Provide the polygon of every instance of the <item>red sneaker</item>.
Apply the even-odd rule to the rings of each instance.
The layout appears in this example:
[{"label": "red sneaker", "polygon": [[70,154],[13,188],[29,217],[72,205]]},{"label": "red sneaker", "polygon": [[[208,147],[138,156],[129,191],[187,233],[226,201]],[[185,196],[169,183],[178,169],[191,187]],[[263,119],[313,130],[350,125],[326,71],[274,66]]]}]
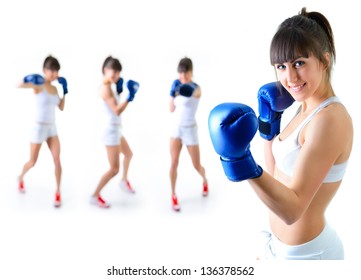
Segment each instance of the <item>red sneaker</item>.
[{"label": "red sneaker", "polygon": [[56,192],[54,206],[56,207],[60,207],[61,205],[61,197],[60,192]]},{"label": "red sneaker", "polygon": [[125,191],[126,192],[131,193],[135,193],[135,191],[132,187],[129,181],[122,180],[120,183],[120,185],[121,189]]},{"label": "red sneaker", "polygon": [[91,198],[91,204],[96,205],[101,208],[109,208],[110,206],[110,204],[105,201],[99,194],[97,197],[93,196]]},{"label": "red sneaker", "polygon": [[19,181],[18,185],[18,189],[20,192],[21,193],[25,193],[25,190],[24,181]]},{"label": "red sneaker", "polygon": [[179,205],[177,197],[174,195],[172,195],[172,207],[174,211],[180,211],[180,205]]},{"label": "red sneaker", "polygon": [[202,195],[205,197],[208,196],[209,192],[208,185],[208,183],[203,183],[203,191]]}]

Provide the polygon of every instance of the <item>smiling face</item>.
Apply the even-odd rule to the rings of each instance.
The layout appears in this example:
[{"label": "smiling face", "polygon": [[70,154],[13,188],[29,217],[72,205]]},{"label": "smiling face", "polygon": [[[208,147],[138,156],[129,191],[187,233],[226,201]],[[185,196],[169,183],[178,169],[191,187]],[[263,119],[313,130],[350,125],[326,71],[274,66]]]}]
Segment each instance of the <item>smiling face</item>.
[{"label": "smiling face", "polygon": [[300,57],[291,61],[279,64],[275,64],[276,72],[279,80],[285,89],[292,95],[295,100],[300,101],[304,101],[318,93],[323,94],[323,89],[326,82],[326,66],[322,63],[314,56],[309,56],[308,58]]},{"label": "smiling face", "polygon": [[333,90],[330,82],[332,68],[336,55],[332,30],[328,21],[322,14],[315,12],[308,13],[304,7],[298,15],[288,18],[282,22],[272,40],[270,48],[270,63],[275,67],[278,79],[283,85],[297,101],[303,101],[313,96],[321,98],[333,95]]}]

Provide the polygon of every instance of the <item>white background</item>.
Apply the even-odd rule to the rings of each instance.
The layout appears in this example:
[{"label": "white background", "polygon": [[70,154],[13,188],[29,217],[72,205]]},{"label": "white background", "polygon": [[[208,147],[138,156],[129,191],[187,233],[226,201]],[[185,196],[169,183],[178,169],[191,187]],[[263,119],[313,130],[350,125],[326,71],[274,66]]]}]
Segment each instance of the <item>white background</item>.
[{"label": "white background", "polygon": [[[0,77],[1,85],[0,120],[1,126],[0,149],[0,261],[0,279],[109,279],[105,271],[111,267],[167,267],[199,269],[203,266],[256,266],[256,279],[266,279],[267,275],[300,279],[314,275],[339,276],[357,269],[360,247],[359,239],[360,193],[357,169],[360,153],[360,118],[356,99],[359,92],[359,17],[355,2],[345,1],[187,1],[136,0],[132,1],[23,1],[13,0],[0,3]],[[246,103],[257,110],[256,94],[259,87],[275,79],[273,68],[269,65],[269,43],[279,24],[286,18],[296,14],[303,6],[323,13],[330,20],[335,36],[337,59],[333,80],[334,88],[353,118],[355,133],[353,154],[342,186],[327,212],[328,221],[336,228],[344,243],[347,260],[343,262],[291,263],[254,263],[254,244],[256,233],[267,225],[267,211],[246,182],[232,183],[227,180],[211,144],[207,128],[208,113],[216,104],[229,101]],[[124,132],[134,152],[134,156],[129,175],[137,194],[133,196],[121,192],[118,187],[119,175],[106,186],[102,195],[113,205],[111,209],[105,210],[89,205],[89,198],[107,167],[106,154],[100,138],[97,88],[101,81],[101,65],[107,55],[118,57],[123,65],[123,78],[140,82],[139,93],[123,115]],[[52,208],[55,186],[52,160],[47,147],[43,145],[37,166],[29,172],[26,178],[27,194],[18,194],[16,179],[29,153],[29,127],[31,123],[32,101],[31,90],[17,89],[14,85],[28,73],[41,73],[43,60],[50,53],[60,60],[61,74],[68,79],[69,91],[64,112],[57,112],[57,125],[62,148],[63,180],[62,185],[63,205],[61,209]],[[176,69],[179,59],[185,56],[192,58],[194,65],[194,81],[201,85],[203,94],[197,116],[202,160],[207,172],[210,186],[210,196],[206,199],[201,196],[201,180],[193,169],[186,151],[182,151],[177,192],[182,208],[181,213],[172,213],[170,205],[168,133],[169,117],[168,106],[170,85],[177,76]],[[257,134],[252,143],[252,152],[256,160],[263,166],[262,141]],[[290,109],[284,116],[285,122],[293,114]],[[199,273],[188,279],[200,279]]]}]

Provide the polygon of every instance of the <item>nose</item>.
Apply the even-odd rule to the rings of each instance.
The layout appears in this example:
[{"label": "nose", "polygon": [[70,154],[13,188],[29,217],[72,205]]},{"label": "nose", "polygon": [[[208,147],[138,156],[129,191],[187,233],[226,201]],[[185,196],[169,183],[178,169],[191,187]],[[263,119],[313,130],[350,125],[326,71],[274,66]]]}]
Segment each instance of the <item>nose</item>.
[{"label": "nose", "polygon": [[298,79],[298,74],[296,70],[290,67],[288,67],[286,71],[287,71],[287,82],[289,83],[293,83],[297,81]]}]

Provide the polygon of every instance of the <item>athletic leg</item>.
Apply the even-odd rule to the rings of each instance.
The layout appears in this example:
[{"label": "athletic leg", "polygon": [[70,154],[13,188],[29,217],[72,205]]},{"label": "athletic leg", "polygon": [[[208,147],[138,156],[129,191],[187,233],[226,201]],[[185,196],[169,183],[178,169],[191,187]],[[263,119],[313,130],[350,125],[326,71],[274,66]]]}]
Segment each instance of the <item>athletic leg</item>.
[{"label": "athletic leg", "polygon": [[131,150],[129,145],[125,137],[122,137],[120,147],[121,145],[121,152],[124,156],[123,163],[123,173],[122,180],[127,181],[128,181],[128,173],[130,162],[133,156],[132,150]]},{"label": "athletic leg", "polygon": [[52,155],[55,167],[55,174],[57,187],[56,188],[56,192],[54,206],[57,207],[61,207],[60,188],[62,172],[62,168],[60,158],[60,142],[58,136],[54,136],[56,137],[51,137],[47,139],[47,144]]},{"label": "athletic leg", "polygon": [[177,138],[171,138],[170,143],[171,164],[170,173],[171,188],[172,194],[172,206],[173,210],[178,211],[180,210],[180,206],[179,206],[177,197],[175,191],[177,176],[177,171],[179,160],[180,153],[182,148],[182,144],[181,139]]},{"label": "athletic leg", "polygon": [[120,152],[124,155],[123,164],[123,173],[122,178],[120,184],[122,189],[126,191],[131,193],[135,193],[135,192],[130,183],[128,179],[128,172],[130,163],[133,156],[132,150],[131,149],[125,137],[122,137],[120,147],[121,147]]},{"label": "athletic leg", "polygon": [[175,191],[177,176],[177,170],[179,162],[179,158],[182,147],[182,144],[181,139],[177,138],[171,138],[170,143],[171,166],[170,171],[170,177],[171,185],[172,195],[175,195]]},{"label": "athletic leg", "polygon": [[25,174],[36,164],[40,150],[42,144],[32,143],[30,145],[30,157],[28,161],[24,164],[22,171],[18,178],[19,182],[19,189],[22,193],[23,192],[25,191],[23,182]]},{"label": "athletic leg", "polygon": [[194,167],[198,173],[199,173],[203,180],[203,194],[205,197],[208,193],[208,181],[207,183],[205,168],[201,165],[200,158],[200,152],[199,145],[189,145],[191,146],[187,146],[187,149],[192,161]]},{"label": "athletic leg", "polygon": [[56,137],[51,137],[47,139],[47,144],[52,155],[55,167],[55,172],[57,188],[56,190],[59,194],[60,192],[60,186],[61,182],[62,168],[60,158],[60,142],[58,136],[54,136]]},{"label": "athletic leg", "polygon": [[[103,175],[93,195],[93,198],[100,199],[100,202],[102,202],[100,195],[101,190],[103,189],[105,185],[109,182],[111,178],[118,174],[119,170],[119,155],[120,145],[116,146],[106,146],[107,154],[110,167],[108,171]],[[109,205],[104,202],[104,206],[100,205],[99,201],[98,200],[97,204],[102,207],[108,207]]]}]

